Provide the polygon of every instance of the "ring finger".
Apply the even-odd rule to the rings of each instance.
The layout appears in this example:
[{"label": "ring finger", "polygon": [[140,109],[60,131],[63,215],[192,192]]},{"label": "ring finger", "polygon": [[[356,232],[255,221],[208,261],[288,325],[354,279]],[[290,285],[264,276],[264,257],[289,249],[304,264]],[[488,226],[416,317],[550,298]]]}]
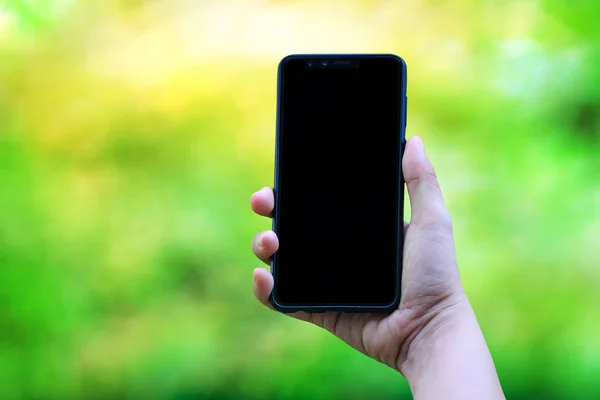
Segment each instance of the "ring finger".
[{"label": "ring finger", "polygon": [[255,255],[262,261],[269,266],[271,256],[277,251],[279,244],[278,239],[276,235],[273,231],[269,230],[270,231],[259,232],[254,238],[252,244],[252,250]]}]

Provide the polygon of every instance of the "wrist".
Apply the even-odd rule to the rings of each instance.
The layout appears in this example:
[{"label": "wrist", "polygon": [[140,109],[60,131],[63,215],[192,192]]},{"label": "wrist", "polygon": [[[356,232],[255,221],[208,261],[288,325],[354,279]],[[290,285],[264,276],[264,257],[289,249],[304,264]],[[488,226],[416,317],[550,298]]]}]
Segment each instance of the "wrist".
[{"label": "wrist", "polygon": [[397,368],[410,382],[412,377],[416,375],[419,368],[427,364],[434,358],[441,342],[448,341],[461,326],[468,325],[468,320],[476,319],[464,291],[450,295],[438,303],[428,312],[419,317],[415,324],[415,329],[403,344],[404,357],[399,358]]},{"label": "wrist", "polygon": [[461,294],[448,299],[433,312],[407,345],[406,358],[398,367],[407,379],[415,399],[458,399],[463,400],[478,399],[504,399],[492,358],[474,313],[465,295]]}]

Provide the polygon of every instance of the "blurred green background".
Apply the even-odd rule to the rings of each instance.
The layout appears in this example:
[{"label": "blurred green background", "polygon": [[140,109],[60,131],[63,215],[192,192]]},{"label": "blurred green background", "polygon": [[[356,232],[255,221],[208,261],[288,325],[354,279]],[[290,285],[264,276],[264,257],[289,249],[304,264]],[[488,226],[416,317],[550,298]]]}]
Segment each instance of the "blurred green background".
[{"label": "blurred green background", "polygon": [[269,221],[250,214],[249,194],[273,181],[276,69],[279,59],[292,52],[393,52],[405,57],[409,68],[408,135],[421,134],[436,167],[454,222],[459,262],[465,285],[493,354],[507,397],[514,399],[596,399],[600,397],[600,55],[600,2],[591,0],[455,1],[364,1],[0,0],[0,399],[409,399],[407,382],[395,372],[354,351],[324,331],[266,310],[253,299],[251,272],[260,264],[249,251],[252,235],[271,226]]}]

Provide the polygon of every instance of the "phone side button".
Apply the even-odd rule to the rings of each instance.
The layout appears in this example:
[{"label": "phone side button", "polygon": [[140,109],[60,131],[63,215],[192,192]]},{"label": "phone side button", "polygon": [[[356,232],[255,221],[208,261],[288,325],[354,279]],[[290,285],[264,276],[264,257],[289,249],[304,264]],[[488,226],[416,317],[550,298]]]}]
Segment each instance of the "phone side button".
[{"label": "phone side button", "polygon": [[409,97],[405,96],[404,113],[405,127],[406,129],[407,123],[407,106],[408,98]]}]

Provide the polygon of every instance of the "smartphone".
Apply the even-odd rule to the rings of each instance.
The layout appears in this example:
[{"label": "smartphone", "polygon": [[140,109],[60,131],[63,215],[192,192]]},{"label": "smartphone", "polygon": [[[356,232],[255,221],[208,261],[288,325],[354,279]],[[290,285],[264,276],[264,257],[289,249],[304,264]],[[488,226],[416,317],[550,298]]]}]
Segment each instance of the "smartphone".
[{"label": "smartphone", "polygon": [[402,265],[404,183],[401,169],[406,121],[406,65],[402,58],[389,54],[341,54],[337,55],[289,55],[281,61],[278,68],[278,80],[273,229],[279,238],[279,248],[272,258],[270,267],[275,281],[270,300],[275,309],[284,312],[309,311],[390,312],[398,307],[400,300]]}]

